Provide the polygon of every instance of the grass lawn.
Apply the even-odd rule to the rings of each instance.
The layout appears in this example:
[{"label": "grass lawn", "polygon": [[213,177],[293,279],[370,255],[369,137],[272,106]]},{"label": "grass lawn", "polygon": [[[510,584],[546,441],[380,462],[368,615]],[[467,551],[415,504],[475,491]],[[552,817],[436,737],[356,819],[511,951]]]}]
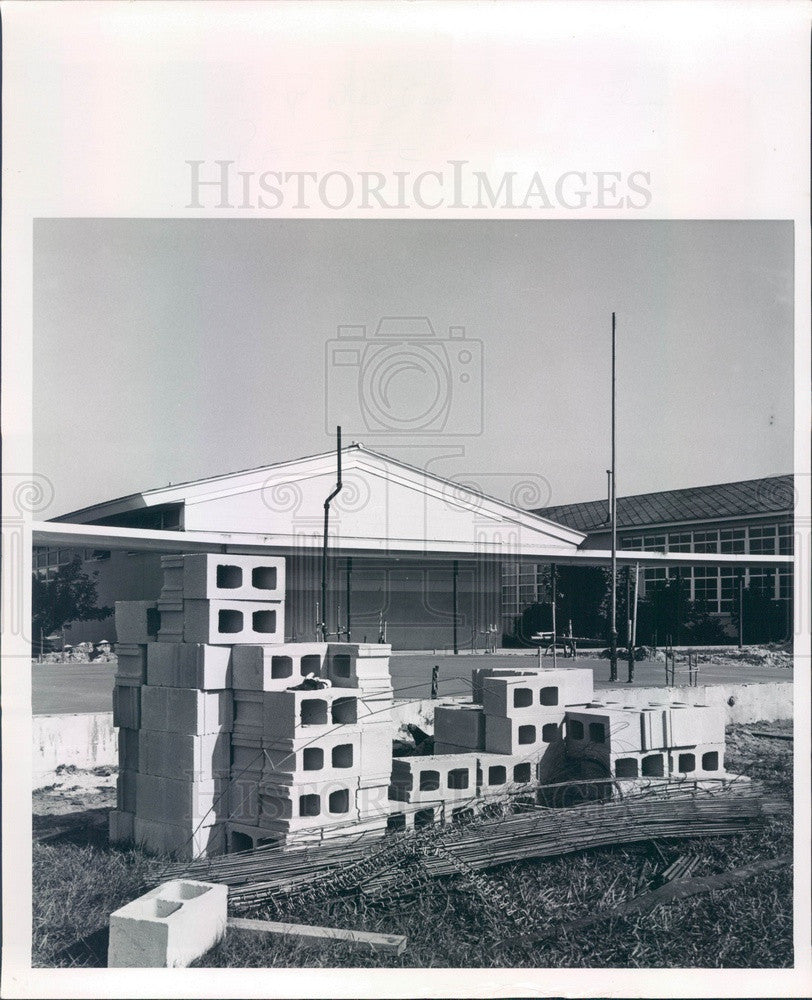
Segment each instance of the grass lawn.
[{"label": "grass lawn", "polygon": [[[597,849],[553,859],[516,863],[480,873],[488,892],[475,891],[464,877],[438,879],[408,900],[386,905],[352,897],[293,909],[252,912],[253,917],[408,935],[408,949],[399,957],[351,951],[339,944],[307,949],[273,936],[233,932],[196,964],[202,967],[376,966],[381,967],[608,967],[643,968],[670,967],[760,968],[792,966],[792,867],[788,866],[758,874],[747,882],[657,907],[653,912],[622,917],[612,914],[612,907],[657,885],[663,870],[681,854],[699,859],[691,877],[710,875],[792,852],[792,819],[785,815],[736,837],[652,841],[623,847]],[[54,823],[39,826],[51,839],[34,845],[33,961],[39,967],[104,965],[106,960],[106,924],[110,912],[141,893],[150,874],[160,870],[162,862],[139,853],[108,848],[101,813],[54,835]],[[790,723],[729,727],[726,769],[756,778],[790,798],[792,789],[792,743],[755,737],[752,733],[763,729],[792,731]],[[600,915],[593,925],[567,930],[566,923]],[[506,902],[518,904],[519,916],[507,915]]]}]

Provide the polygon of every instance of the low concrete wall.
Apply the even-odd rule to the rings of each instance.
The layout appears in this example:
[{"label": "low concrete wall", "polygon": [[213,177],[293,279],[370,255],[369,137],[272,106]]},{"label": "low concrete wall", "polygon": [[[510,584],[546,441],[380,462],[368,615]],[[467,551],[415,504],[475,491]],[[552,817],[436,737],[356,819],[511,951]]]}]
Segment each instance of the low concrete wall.
[{"label": "low concrete wall", "polygon": [[[694,687],[679,686],[671,687],[620,687],[595,689],[595,700],[618,702],[636,707],[646,706],[649,702],[678,701],[693,704],[722,705],[725,709],[727,725],[787,719],[793,718],[793,684],[789,682],[768,682],[766,683],[710,685]],[[407,723],[415,724],[428,733],[433,733],[433,712],[436,704],[470,701],[470,696],[457,696],[433,701],[429,699],[396,701],[393,715],[403,731]]]},{"label": "low concrete wall", "polygon": [[84,769],[105,765],[118,766],[117,732],[113,726],[113,716],[111,712],[56,715],[34,715],[32,721],[34,789],[51,783],[49,779],[59,765],[72,765]]}]

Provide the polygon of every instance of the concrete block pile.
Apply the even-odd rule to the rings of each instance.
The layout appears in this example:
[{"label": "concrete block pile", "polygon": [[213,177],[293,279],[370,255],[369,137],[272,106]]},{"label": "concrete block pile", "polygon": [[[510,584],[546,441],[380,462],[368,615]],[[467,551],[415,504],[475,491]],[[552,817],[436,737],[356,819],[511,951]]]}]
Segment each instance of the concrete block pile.
[{"label": "concrete block pile", "polygon": [[164,585],[156,602],[118,602],[115,609],[120,655],[114,691],[114,723],[119,729],[118,807],[109,815],[112,842],[139,845],[152,852],[194,857],[269,843],[296,843],[333,836],[348,828],[385,830],[394,734],[388,646],[351,643],[284,643],[285,563],[281,558],[198,554],[163,557]]}]

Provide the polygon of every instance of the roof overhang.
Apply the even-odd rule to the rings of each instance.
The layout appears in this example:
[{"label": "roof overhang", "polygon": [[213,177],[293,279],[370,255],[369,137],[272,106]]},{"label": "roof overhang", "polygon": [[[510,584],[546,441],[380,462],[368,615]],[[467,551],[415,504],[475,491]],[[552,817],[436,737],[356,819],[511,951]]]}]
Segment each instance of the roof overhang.
[{"label": "roof overhang", "polygon": [[[33,544],[39,546],[84,547],[160,553],[174,553],[206,551],[251,554],[273,553],[283,555],[321,550],[322,538],[320,533],[290,535],[213,532],[180,532],[78,524],[48,521],[31,523]],[[548,561],[563,565],[585,565],[608,566],[612,560],[610,550],[564,550],[532,539],[521,545],[505,545],[480,539],[441,546],[429,539],[388,540],[373,538],[367,540],[335,538],[330,539],[330,552],[335,555],[366,557],[384,556],[389,557],[488,559],[519,561]],[[616,552],[618,565],[638,565],[642,567],[656,567],[690,565],[737,566],[751,565],[792,565],[794,556],[721,553],[666,553],[624,550]]]}]

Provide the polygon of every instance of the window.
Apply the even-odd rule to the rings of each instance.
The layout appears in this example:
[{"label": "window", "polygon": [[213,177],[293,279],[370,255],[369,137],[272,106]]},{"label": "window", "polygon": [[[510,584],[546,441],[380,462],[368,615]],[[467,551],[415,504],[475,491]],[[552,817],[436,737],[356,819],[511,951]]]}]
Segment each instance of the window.
[{"label": "window", "polygon": [[518,727],[518,742],[520,745],[533,744],[536,740],[536,727],[532,725],[524,725]]},{"label": "window", "polygon": [[701,532],[694,532],[693,539],[695,552],[719,552],[719,531],[703,531]]},{"label": "window", "polygon": [[742,528],[735,529],[722,529],[720,532],[720,551],[724,553],[745,553],[746,529]]},{"label": "window", "polygon": [[664,535],[659,535],[645,536],[643,549],[646,551],[660,551],[664,552],[666,548],[666,536]]},{"label": "window", "polygon": [[687,552],[691,551],[691,532],[685,533],[673,533],[668,535],[668,548],[669,552]]},{"label": "window", "polygon": [[693,571],[694,593],[694,601],[708,604],[711,612],[718,611],[719,590],[718,567],[694,567]]},{"label": "window", "polygon": [[749,527],[749,551],[753,554],[773,554],[777,552],[776,539],[776,527],[773,525],[769,526]]},{"label": "window", "polygon": [[779,554],[792,555],[794,550],[794,538],[793,525],[789,524],[778,525],[778,548]]},{"label": "window", "polygon": [[643,538],[640,536],[628,536],[620,539],[620,545],[621,549],[642,550],[643,546]]},{"label": "window", "polygon": [[724,613],[729,613],[733,611],[737,597],[738,585],[734,569],[722,568],[720,571],[720,611]]}]

